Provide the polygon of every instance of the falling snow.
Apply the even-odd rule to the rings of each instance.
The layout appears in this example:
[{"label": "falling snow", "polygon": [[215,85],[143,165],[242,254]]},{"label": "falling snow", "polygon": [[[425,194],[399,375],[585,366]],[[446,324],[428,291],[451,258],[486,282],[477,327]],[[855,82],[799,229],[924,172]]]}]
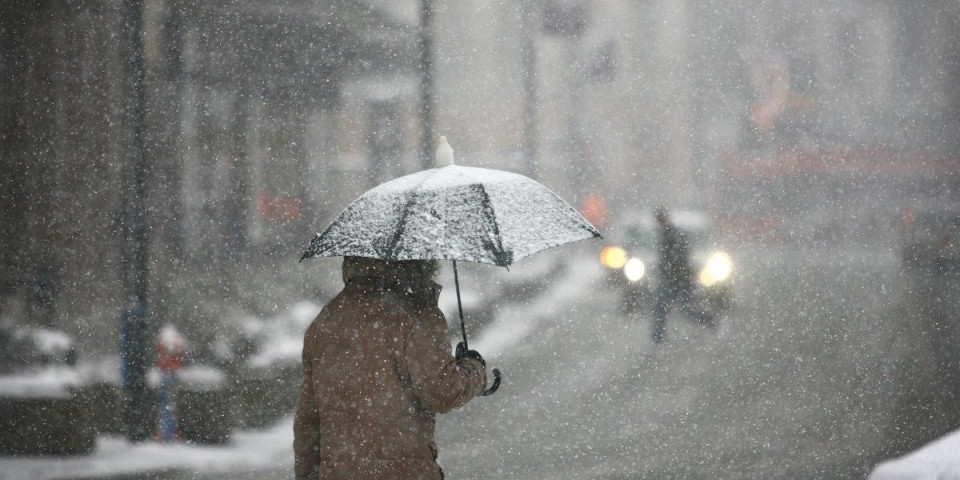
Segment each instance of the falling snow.
[{"label": "falling snow", "polygon": [[[460,311],[471,346],[504,375],[500,391],[437,418],[439,460],[450,479],[867,478],[874,480],[960,478],[960,112],[960,4],[955,0],[869,2],[864,0],[447,1],[429,0],[299,0],[34,2],[7,0],[0,7],[0,480],[93,478],[266,479],[293,477],[292,420],[301,373],[304,331],[343,286],[340,256],[458,260],[441,262],[439,307],[450,323],[450,351],[460,339]],[[665,208],[690,245],[689,296],[666,315],[664,343],[650,341],[662,288],[657,209]],[[160,353],[183,346],[183,356],[161,368]],[[697,320],[709,310],[716,323]]]}]

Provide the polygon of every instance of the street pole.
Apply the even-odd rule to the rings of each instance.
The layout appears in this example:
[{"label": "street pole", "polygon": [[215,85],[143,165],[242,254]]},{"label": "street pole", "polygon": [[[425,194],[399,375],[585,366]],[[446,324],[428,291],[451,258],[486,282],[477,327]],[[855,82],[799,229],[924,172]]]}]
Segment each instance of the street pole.
[{"label": "street pole", "polygon": [[122,279],[125,290],[121,327],[122,380],[127,402],[127,436],[130,441],[141,442],[149,438],[151,427],[149,411],[153,406],[147,380],[147,369],[151,363],[147,314],[147,228],[144,202],[146,177],[146,165],[144,141],[144,66],[143,51],[142,0],[127,0],[124,23],[125,75],[125,117],[127,133],[124,155],[124,199],[121,218],[122,243],[121,250]]},{"label": "street pole", "polygon": [[560,134],[562,138],[557,143],[561,147],[563,162],[561,170],[563,175],[562,183],[576,195],[578,203],[584,197],[585,189],[584,180],[586,159],[581,158],[584,143],[580,121],[579,102],[583,81],[578,79],[581,73],[577,60],[580,43],[589,26],[590,3],[585,0],[546,0],[543,5],[542,20],[542,29],[545,35],[553,36],[561,40],[565,46],[566,57],[564,61],[564,91],[567,100],[564,105],[565,131]]},{"label": "street pole", "polygon": [[420,62],[420,95],[421,147],[420,157],[422,169],[433,168],[434,147],[433,138],[434,134],[433,121],[434,102],[433,93],[433,52],[432,23],[433,9],[432,0],[420,0],[419,58]]},{"label": "street pole", "polygon": [[571,36],[567,43],[565,64],[567,69],[566,84],[568,98],[566,115],[567,141],[566,149],[567,167],[574,175],[573,179],[568,177],[578,205],[589,193],[590,187],[593,183],[589,162],[594,160],[583,158],[585,141],[581,124],[583,88],[584,84],[579,60],[582,35]]},{"label": "street pole", "polygon": [[539,136],[537,98],[537,63],[536,38],[539,27],[537,20],[538,10],[534,7],[539,6],[539,2],[521,1],[520,5],[522,22],[521,29],[523,41],[521,49],[521,60],[524,83],[523,88],[523,111],[522,146],[527,176],[535,180],[538,179],[538,142]]},{"label": "street pole", "polygon": [[692,129],[690,120],[692,95],[688,57],[688,0],[659,0],[658,6],[661,14],[661,26],[657,36],[658,44],[663,46],[659,56],[663,89],[661,115],[664,132],[667,174],[663,180],[670,186],[667,201],[674,205],[685,205],[697,199],[693,179],[693,155],[691,143]]}]

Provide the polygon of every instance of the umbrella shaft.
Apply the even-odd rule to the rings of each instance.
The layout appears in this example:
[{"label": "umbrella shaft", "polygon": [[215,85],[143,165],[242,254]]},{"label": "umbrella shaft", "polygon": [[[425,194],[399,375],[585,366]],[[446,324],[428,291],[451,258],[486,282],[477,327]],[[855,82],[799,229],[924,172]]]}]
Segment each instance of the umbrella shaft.
[{"label": "umbrella shaft", "polygon": [[453,267],[455,276],[455,286],[457,297],[459,316],[462,333],[463,341],[465,349],[469,348],[468,347],[467,338],[465,327],[463,311],[462,307],[459,283],[458,274],[457,263],[454,259],[453,263]]}]

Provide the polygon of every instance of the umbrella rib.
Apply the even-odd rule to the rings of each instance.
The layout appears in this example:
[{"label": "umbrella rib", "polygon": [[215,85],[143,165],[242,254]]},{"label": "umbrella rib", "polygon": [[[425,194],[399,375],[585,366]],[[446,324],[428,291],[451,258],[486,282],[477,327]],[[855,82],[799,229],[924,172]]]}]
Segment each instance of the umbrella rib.
[{"label": "umbrella rib", "polygon": [[489,195],[482,183],[477,183],[476,187],[479,191],[481,195],[481,202],[484,208],[482,209],[487,220],[492,225],[494,244],[494,253],[497,258],[497,265],[506,267],[511,263],[504,251],[502,241],[499,230],[499,226],[496,219],[496,213]]},{"label": "umbrella rib", "polygon": [[308,246],[308,248],[300,258],[299,262],[302,262],[304,259],[311,258],[319,254],[319,250],[316,245],[321,238],[327,234],[338,220],[343,217],[345,212],[341,212],[334,220],[331,224],[326,227],[323,232],[317,233]]},{"label": "umbrella rib", "polygon": [[[410,190],[411,193],[408,198],[402,210],[400,218],[398,222],[398,226],[388,245],[387,252],[388,255],[395,255],[395,251],[406,229],[407,221],[412,204],[415,202],[417,197],[413,193],[419,190],[426,181],[429,176],[425,176],[425,178],[418,183],[416,187]],[[397,260],[396,258],[392,258],[392,260]]]}]

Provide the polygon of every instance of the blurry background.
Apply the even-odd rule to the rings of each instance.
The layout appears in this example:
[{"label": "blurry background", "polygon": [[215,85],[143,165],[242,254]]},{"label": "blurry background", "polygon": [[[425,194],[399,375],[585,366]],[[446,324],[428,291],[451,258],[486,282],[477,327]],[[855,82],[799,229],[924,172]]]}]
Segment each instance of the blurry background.
[{"label": "blurry background", "polygon": [[[733,236],[784,236],[824,217],[860,224],[898,221],[899,201],[930,193],[923,181],[956,174],[960,160],[960,8],[955,1],[824,1],[788,2],[543,0],[534,2],[433,2],[432,21],[434,120],[429,136],[448,135],[460,164],[516,170],[540,180],[575,205],[597,192],[612,212],[625,205],[687,204],[724,216]],[[208,332],[240,310],[262,313],[323,285],[314,270],[294,263],[306,242],[359,193],[381,181],[422,168],[419,56],[421,4],[413,1],[169,1],[145,3],[142,28],[145,67],[146,209],[149,228],[149,308],[158,325],[167,318]],[[0,223],[0,313],[9,321],[54,325],[71,330],[99,349],[114,348],[113,331],[122,303],[120,229],[125,178],[124,4],[115,1],[43,2],[8,1],[0,9],[0,103],[2,219]]]}]

